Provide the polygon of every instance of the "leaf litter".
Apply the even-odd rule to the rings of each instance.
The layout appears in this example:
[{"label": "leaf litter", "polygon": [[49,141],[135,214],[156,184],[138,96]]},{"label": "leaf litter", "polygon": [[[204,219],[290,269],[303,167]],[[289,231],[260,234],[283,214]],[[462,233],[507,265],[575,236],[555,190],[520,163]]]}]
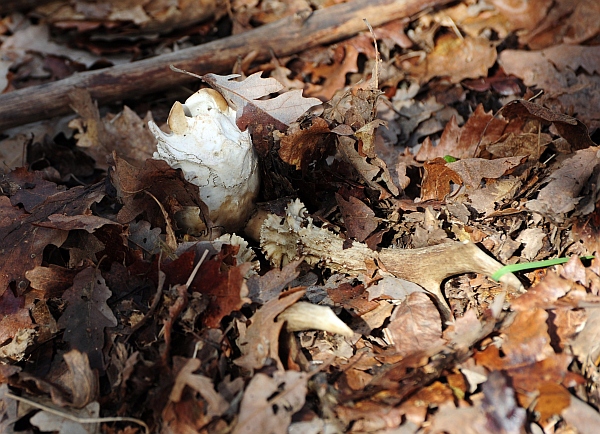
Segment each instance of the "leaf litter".
[{"label": "leaf litter", "polygon": [[[69,98],[77,117],[5,133],[6,164],[0,183],[0,339],[0,425],[5,432],[145,432],[361,432],[450,433],[591,432],[600,421],[598,388],[600,260],[578,258],[598,253],[598,103],[597,8],[594,2],[523,2],[516,14],[514,2],[495,0],[489,4],[463,2],[376,29],[377,52],[369,34],[261,64],[246,62],[231,75],[207,74],[201,78],[236,110],[238,127],[251,133],[263,178],[258,229],[245,228],[247,241],[215,231],[198,189],[163,161],[150,159],[156,145],[146,123],[153,118],[163,122],[174,95],[162,95],[149,114],[147,101],[100,109],[85,90],[75,90]],[[59,79],[78,70],[92,69],[101,56],[114,65],[133,52],[161,53],[149,30],[181,49],[211,35],[210,25],[196,24],[208,18],[214,30],[231,18],[234,33],[321,4],[299,1],[291,7],[272,8],[269,2],[232,2],[228,19],[209,1],[204,13],[185,13],[186,1],[172,9],[162,2],[132,2],[117,6],[109,2],[72,2],[60,12],[40,5],[31,15],[2,15],[1,82],[7,90]],[[502,266],[570,256],[565,265],[508,274],[504,285],[488,278]],[[185,232],[181,212],[193,206],[206,229],[201,235]],[[26,47],[27,38],[41,29],[62,37]],[[328,314],[345,323],[346,330],[320,324]],[[179,26],[184,37],[169,33]]]}]

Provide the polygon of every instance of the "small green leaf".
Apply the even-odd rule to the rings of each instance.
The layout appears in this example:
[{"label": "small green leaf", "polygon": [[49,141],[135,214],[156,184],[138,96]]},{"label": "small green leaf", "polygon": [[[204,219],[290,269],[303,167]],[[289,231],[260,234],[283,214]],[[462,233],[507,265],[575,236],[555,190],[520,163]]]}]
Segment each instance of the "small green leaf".
[{"label": "small green leaf", "polygon": [[457,161],[457,158],[454,157],[450,155],[447,155],[442,158],[448,163],[449,163]]}]

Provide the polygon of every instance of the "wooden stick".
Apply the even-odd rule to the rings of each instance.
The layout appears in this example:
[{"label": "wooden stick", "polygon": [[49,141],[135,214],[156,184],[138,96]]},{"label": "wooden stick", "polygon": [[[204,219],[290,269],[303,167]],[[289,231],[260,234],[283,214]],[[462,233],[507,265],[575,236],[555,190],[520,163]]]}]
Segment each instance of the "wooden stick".
[{"label": "wooden stick", "polygon": [[59,81],[14,91],[0,96],[0,131],[23,124],[70,113],[68,94],[71,89],[78,87],[87,89],[100,104],[121,100],[159,91],[195,80],[188,75],[173,73],[169,68],[169,64],[199,74],[229,72],[238,58],[255,51],[255,61],[263,61],[270,58],[272,52],[277,56],[287,56],[323,44],[328,44],[351,36],[366,29],[363,19],[367,19],[373,27],[398,19],[409,17],[426,9],[446,4],[453,0],[355,0],[319,10],[307,16],[297,14],[243,33],[198,46],[128,64],[92,71],[78,73]]}]

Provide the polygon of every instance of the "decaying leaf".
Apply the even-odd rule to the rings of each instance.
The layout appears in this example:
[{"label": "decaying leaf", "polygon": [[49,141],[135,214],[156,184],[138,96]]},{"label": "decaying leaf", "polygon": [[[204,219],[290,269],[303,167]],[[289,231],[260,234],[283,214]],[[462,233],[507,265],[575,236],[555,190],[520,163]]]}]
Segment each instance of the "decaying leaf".
[{"label": "decaying leaf", "polygon": [[[600,50],[598,46],[557,45],[540,51],[504,50],[500,55],[498,61],[506,73],[515,75],[521,78],[527,86],[536,86],[549,94],[541,99],[547,105],[562,113],[573,113],[590,128],[594,129],[600,126],[599,93],[596,91],[600,77],[594,72],[597,68]],[[583,143],[571,143],[579,149],[586,147]],[[589,73],[576,73],[580,68]]]},{"label": "decaying leaf", "polygon": [[92,204],[101,200],[104,196],[103,185],[97,184],[90,187],[77,187],[51,195],[43,202],[31,209],[31,213],[26,213],[22,210],[11,206],[10,199],[5,196],[0,196],[0,240],[1,249],[7,259],[0,262],[0,295],[5,292],[10,282],[16,282],[18,291],[23,291],[28,287],[28,282],[25,278],[25,272],[42,264],[44,248],[50,244],[61,246],[69,233],[65,231],[50,229],[37,226],[33,223],[44,222],[50,215],[57,214],[72,216],[84,214]]},{"label": "decaying leaf", "polygon": [[78,131],[75,135],[79,147],[84,148],[87,153],[95,159],[97,167],[108,168],[108,157],[116,150],[120,157],[137,166],[147,159],[151,157],[154,149],[152,135],[146,126],[153,120],[149,112],[144,119],[140,119],[136,113],[126,106],[121,113],[115,116],[111,115],[101,118],[97,105],[93,101],[89,92],[85,89],[75,88],[69,94],[69,101],[71,106],[81,117],[69,122],[69,127]]},{"label": "decaying leaf", "polygon": [[364,242],[367,237],[377,228],[378,222],[373,211],[363,202],[354,196],[350,196],[348,201],[338,194],[336,194],[336,200],[340,208],[349,237],[354,238],[360,242]]},{"label": "decaying leaf", "polygon": [[434,77],[447,77],[455,83],[467,78],[475,78],[486,76],[489,68],[493,66],[496,60],[496,49],[486,38],[461,38],[456,35],[448,33],[437,39],[434,50],[428,54],[422,63],[409,69],[411,75],[418,78],[420,83],[426,83]]},{"label": "decaying leaf", "polygon": [[529,101],[521,100],[517,100],[506,105],[501,109],[504,117],[508,119],[518,118],[523,119],[529,118],[538,120],[542,122],[552,123],[560,135],[569,142],[572,150],[584,149],[596,145],[589,136],[587,127],[579,120],[567,115],[555,112],[543,106]]},{"label": "decaying leaf", "polygon": [[293,304],[304,295],[304,291],[298,291],[277,299],[272,299],[259,308],[252,318],[252,322],[246,331],[246,335],[240,338],[239,346],[242,353],[242,356],[234,360],[235,364],[247,369],[260,369],[267,363],[269,358],[281,367],[282,365],[278,355],[278,349],[279,335],[284,322],[276,322],[276,317],[287,308]]},{"label": "decaying leaf", "polygon": [[315,118],[311,120],[311,125],[308,127],[294,123],[288,130],[285,135],[280,137],[281,145],[279,150],[279,154],[282,160],[287,163],[305,171],[309,164],[327,154],[331,146],[330,131],[328,124],[323,118]]},{"label": "decaying leaf", "polygon": [[539,191],[537,198],[527,202],[526,207],[531,210],[547,215],[551,214],[556,219],[560,221],[564,219],[565,215],[575,209],[582,197],[578,196],[600,163],[600,151],[598,147],[590,147],[590,148],[579,150],[574,154],[564,159],[560,167],[556,170],[552,172],[548,178],[549,183]]},{"label": "decaying leaf", "polygon": [[398,354],[405,356],[424,350],[431,349],[444,343],[442,336],[442,322],[438,310],[427,295],[419,292],[415,292],[410,294],[394,312],[390,318],[390,323],[386,329]]},{"label": "decaying leaf", "polygon": [[209,327],[218,327],[223,317],[240,308],[246,301],[247,289],[244,278],[252,265],[246,262],[239,265],[226,265],[225,261],[231,261],[238,248],[225,245],[214,258],[204,263],[190,286],[192,291],[200,292],[207,299],[209,304],[205,313],[204,324]]},{"label": "decaying leaf", "polygon": [[253,434],[264,433],[287,434],[292,415],[304,405],[307,385],[308,375],[302,372],[288,371],[275,371],[272,378],[262,373],[256,374],[248,385],[242,399],[239,418],[233,432],[235,434]]},{"label": "decaying leaf", "polygon": [[476,157],[479,149],[494,142],[501,137],[506,127],[506,122],[493,116],[491,113],[486,113],[481,105],[478,105],[475,111],[463,126],[459,127],[455,118],[452,118],[445,128],[439,143],[434,147],[430,140],[426,139],[415,158],[419,161],[426,161],[431,160],[437,157],[443,157],[447,155],[460,159]]},{"label": "decaying leaf", "polygon": [[199,359],[194,358],[188,360],[178,373],[172,390],[168,398],[174,402],[179,402],[182,398],[183,389],[187,386],[200,394],[206,401],[208,405],[207,413],[209,417],[221,415],[229,406],[222,396],[214,390],[212,379],[202,375],[193,373],[199,368],[201,363]]},{"label": "decaying leaf", "polygon": [[72,287],[65,291],[62,297],[66,302],[67,306],[63,314],[58,321],[58,326],[65,329],[64,340],[70,343],[71,347],[89,355],[91,367],[102,369],[104,365],[102,350],[104,343],[104,328],[117,326],[117,321],[112,311],[106,302],[112,294],[98,270],[90,267],[83,270],[74,278]]},{"label": "decaying leaf", "polygon": [[99,423],[90,424],[86,423],[81,423],[76,420],[71,420],[74,418],[79,418],[83,420],[87,419],[98,418],[100,414],[100,406],[98,402],[93,402],[84,408],[79,410],[75,409],[63,410],[65,417],[53,412],[41,411],[35,414],[31,419],[31,423],[43,431],[52,431],[61,434],[94,434],[99,432]]}]

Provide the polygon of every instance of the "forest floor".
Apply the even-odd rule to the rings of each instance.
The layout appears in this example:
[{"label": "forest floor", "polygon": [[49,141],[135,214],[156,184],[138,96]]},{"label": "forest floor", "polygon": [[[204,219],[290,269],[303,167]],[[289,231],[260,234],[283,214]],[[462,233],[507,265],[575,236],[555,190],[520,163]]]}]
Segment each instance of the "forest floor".
[{"label": "forest floor", "polygon": [[[56,0],[37,3],[5,1],[0,11],[0,217],[0,433],[335,433],[446,434],[596,433],[600,418],[600,259],[594,256],[600,249],[600,5],[596,0],[379,1],[157,0]],[[188,54],[217,43],[223,48],[207,56],[229,60],[179,63]],[[156,76],[130,68],[157,62]],[[261,33],[274,44],[251,45]],[[329,30],[315,31],[316,23],[335,22]],[[196,76],[167,68],[170,61]],[[237,48],[238,37],[251,41]]]}]

